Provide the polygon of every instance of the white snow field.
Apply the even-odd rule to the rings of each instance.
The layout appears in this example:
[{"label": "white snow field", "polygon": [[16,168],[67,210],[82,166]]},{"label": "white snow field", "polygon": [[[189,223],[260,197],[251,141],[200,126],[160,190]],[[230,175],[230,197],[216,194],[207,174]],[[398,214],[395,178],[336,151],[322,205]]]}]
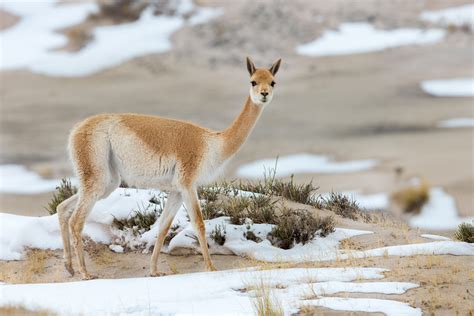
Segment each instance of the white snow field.
[{"label": "white snow field", "polygon": [[439,122],[437,126],[443,128],[459,128],[470,127],[474,127],[474,118],[452,118],[454,119],[449,119]]},{"label": "white snow field", "polygon": [[108,280],[97,280],[50,284],[0,285],[0,306],[21,306],[35,310],[46,310],[63,315],[95,315],[99,314],[136,315],[196,314],[217,315],[255,315],[254,305],[255,290],[243,291],[252,286],[265,285],[272,289],[273,300],[282,307],[285,316],[297,312],[302,305],[328,306],[335,309],[357,311],[375,311],[393,315],[396,310],[398,315],[421,315],[421,310],[397,301],[387,300],[368,300],[364,303],[359,299],[345,299],[351,301],[335,303],[341,298],[326,297],[315,300],[304,300],[308,297],[325,296],[341,292],[381,293],[386,294],[401,294],[410,289],[418,287],[418,284],[398,282],[359,282],[364,279],[381,279],[386,270],[377,268],[320,268],[316,269],[282,269],[258,271],[252,270],[236,270],[176,275],[154,278],[139,278]]},{"label": "white snow field", "polygon": [[[373,233],[368,231],[337,228],[334,232],[325,237],[316,236],[313,240],[304,245],[296,244],[293,248],[286,250],[274,246],[265,238],[274,225],[266,224],[252,224],[250,220],[242,225],[229,224],[229,217],[221,217],[206,221],[206,230],[211,254],[233,254],[270,262],[290,262],[323,261],[338,259],[358,258],[385,255],[408,256],[420,254],[435,254],[474,255],[474,246],[463,242],[443,241],[378,248],[364,251],[353,251],[349,254],[339,250],[339,241],[354,236]],[[116,229],[111,226],[114,217],[120,219],[128,217],[135,210],[150,212],[157,208],[157,204],[149,202],[152,197],[160,199],[165,202],[166,198],[164,194],[156,190],[144,190],[119,188],[106,199],[98,201],[86,222],[84,233],[95,241],[110,245],[111,250],[122,252],[124,248],[133,249],[142,249],[146,252],[154,243],[157,234],[158,224],[154,224],[149,231],[135,235],[130,231],[123,231]],[[23,256],[25,247],[44,249],[62,249],[62,243],[57,215],[38,217],[31,217],[0,213],[0,260],[20,260]],[[195,242],[194,231],[187,217],[185,208],[181,207],[173,223],[177,227],[176,234],[171,240],[169,245],[162,251],[169,252],[187,250],[197,253],[201,250]],[[225,230],[226,240],[222,246],[216,244],[209,236],[217,225]],[[243,234],[248,231],[252,231],[264,241],[258,242],[247,240]]]},{"label": "white snow field", "polygon": [[422,90],[426,93],[433,96],[438,97],[474,97],[474,78],[454,78],[456,79],[436,80],[432,80],[422,81],[421,86]]},{"label": "white snow field", "polygon": [[262,178],[264,172],[268,172],[276,167],[276,176],[281,177],[290,176],[291,174],[304,173],[343,173],[363,171],[371,169],[377,165],[377,161],[372,159],[364,160],[356,160],[339,162],[333,161],[328,157],[323,155],[316,155],[304,153],[296,154],[279,157],[276,166],[276,159],[265,159],[259,160],[246,164],[240,166],[236,172],[237,176],[247,178]]},{"label": "white snow field", "polygon": [[474,221],[474,217],[459,217],[456,205],[454,198],[445,192],[444,192],[442,188],[436,187],[430,190],[429,195],[430,197],[428,201],[422,208],[420,214],[413,216],[409,222],[410,226],[426,229],[439,230],[444,230],[455,229],[460,223]]},{"label": "white snow field", "polygon": [[18,165],[10,164],[8,165],[0,165],[0,193],[25,194],[35,194],[54,191],[60,182],[60,179],[44,179],[34,172],[27,170],[24,166]]},{"label": "white snow field", "polygon": [[409,45],[424,45],[436,43],[442,40],[447,32],[441,29],[430,29],[426,30],[411,28],[403,28],[391,30],[381,30],[375,29],[370,23],[342,23],[337,31],[328,30],[323,33],[321,37],[311,42],[297,46],[296,50],[298,54],[315,57],[356,54],[380,51],[390,48]]},{"label": "white snow field", "polygon": [[[2,3],[2,8],[21,17],[20,22],[0,33],[0,39],[2,43],[0,70],[26,68],[33,72],[51,76],[72,77],[89,75],[120,64],[130,59],[147,54],[164,52],[171,49],[170,36],[183,26],[200,24],[218,16],[223,12],[219,9],[195,7],[191,0],[175,0],[177,9],[175,16],[154,16],[151,9],[144,10],[138,20],[134,22],[116,25],[96,27],[93,32],[93,39],[86,47],[77,52],[52,51],[66,44],[67,38],[55,31],[63,28],[77,24],[85,20],[89,14],[98,10],[96,3],[70,3],[58,5],[56,0],[46,0],[32,3],[28,3],[11,1]],[[188,21],[184,18],[191,14]]]},{"label": "white snow field", "polygon": [[469,4],[461,6],[454,7],[442,10],[434,11],[426,11],[421,13],[420,18],[421,20],[441,25],[445,27],[453,26],[460,27],[468,27],[471,31],[474,30],[474,4]]}]

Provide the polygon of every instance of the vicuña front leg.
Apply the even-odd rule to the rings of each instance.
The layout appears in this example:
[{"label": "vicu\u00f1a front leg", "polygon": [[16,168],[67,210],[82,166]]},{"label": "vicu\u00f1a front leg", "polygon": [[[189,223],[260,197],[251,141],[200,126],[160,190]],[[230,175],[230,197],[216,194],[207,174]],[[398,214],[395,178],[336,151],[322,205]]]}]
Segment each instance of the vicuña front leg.
[{"label": "vicu\u00f1a front leg", "polygon": [[205,226],[203,220],[197,193],[195,189],[191,189],[184,193],[184,199],[185,203],[191,223],[197,235],[207,269],[209,271],[215,271],[217,270],[212,262],[209,254],[205,231]]},{"label": "vicu\u00f1a front leg", "polygon": [[153,252],[151,259],[150,272],[152,276],[159,276],[160,274],[157,269],[157,263],[160,252],[165,238],[176,214],[182,204],[182,198],[181,193],[177,192],[171,192],[169,195],[162,214],[161,215],[158,222],[158,233]]}]

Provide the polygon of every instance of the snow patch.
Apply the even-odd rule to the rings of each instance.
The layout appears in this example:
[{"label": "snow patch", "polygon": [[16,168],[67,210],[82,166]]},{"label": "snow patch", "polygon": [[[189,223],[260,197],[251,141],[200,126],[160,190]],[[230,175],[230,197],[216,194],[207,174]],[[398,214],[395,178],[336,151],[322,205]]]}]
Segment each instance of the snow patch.
[{"label": "snow patch", "polygon": [[471,31],[474,30],[474,4],[470,4],[446,9],[437,11],[427,11],[423,12],[420,16],[421,20],[441,25],[445,27],[453,26],[460,27],[468,27]]},{"label": "snow patch", "polygon": [[[377,161],[372,159],[366,160],[356,160],[340,162],[331,161],[329,157],[321,155],[316,155],[301,153],[302,154],[297,154],[279,157],[276,169],[276,176],[281,177],[290,176],[291,174],[304,173],[345,173],[363,171],[368,170],[377,165]],[[276,159],[262,159],[240,166],[236,172],[238,177],[253,178],[258,178],[262,177],[264,172],[275,168]]]},{"label": "snow patch", "polygon": [[342,23],[337,31],[325,31],[321,37],[307,44],[299,45],[296,49],[297,53],[303,55],[317,57],[324,56],[343,55],[364,53],[384,50],[388,48],[409,45],[423,45],[436,43],[440,41],[444,38],[446,32],[441,29],[434,29],[424,30],[412,28],[404,28],[392,30],[377,30],[371,24],[365,23]]},{"label": "snow patch", "polygon": [[2,44],[0,70],[26,68],[34,72],[51,76],[72,77],[89,75],[120,64],[135,57],[153,53],[162,53],[171,49],[170,36],[186,24],[185,16],[192,14],[189,18],[189,25],[195,25],[204,23],[220,15],[222,11],[218,9],[195,7],[191,1],[177,1],[176,16],[155,16],[152,9],[145,9],[138,20],[131,23],[97,27],[93,31],[93,40],[84,48],[77,52],[52,51],[66,44],[67,38],[55,31],[63,28],[77,24],[85,20],[89,14],[98,10],[96,3],[71,3],[59,5],[55,5],[56,1],[49,0],[35,3],[8,2],[3,4],[3,8],[21,17],[20,23],[0,33]]},{"label": "snow patch", "polygon": [[[274,289],[275,296],[282,305],[285,315],[297,312],[301,306],[307,303],[318,304],[317,301],[308,301],[303,298],[310,288],[314,288],[318,293],[359,292],[366,292],[378,291],[382,293],[399,294],[417,286],[416,284],[397,282],[375,282],[355,283],[349,282],[362,279],[381,279],[386,270],[377,268],[350,268],[280,269],[259,271],[253,270],[235,270],[207,273],[197,273],[167,276],[158,278],[136,278],[109,280],[98,280],[45,284],[1,285],[0,290],[0,306],[13,306],[20,305],[33,310],[38,309],[47,310],[60,314],[83,314],[87,315],[104,314],[129,314],[133,315],[158,314],[254,314],[253,300],[254,294],[252,290],[247,292],[238,290],[263,283],[271,288],[281,285],[286,289]],[[406,304],[387,300],[384,307],[397,307],[393,310],[402,311],[409,310]],[[363,311],[372,311],[374,304],[366,304],[365,309],[357,309]],[[376,309],[386,313],[387,309],[380,309]]]},{"label": "snow patch", "polygon": [[438,127],[445,128],[457,128],[470,127],[474,127],[474,118],[456,118],[452,119],[444,120],[438,123]]},{"label": "snow patch", "polygon": [[27,170],[24,166],[18,165],[11,164],[7,165],[0,165],[0,193],[23,194],[36,194],[54,191],[55,189],[60,183],[60,179],[44,179],[34,172]]},{"label": "snow patch", "polygon": [[430,189],[428,202],[422,207],[420,214],[413,216],[409,221],[410,226],[424,229],[439,230],[445,230],[456,229],[461,223],[466,222],[473,221],[474,217],[465,217],[463,218],[459,217],[455,201],[453,197],[443,191],[443,189],[439,187]]},{"label": "snow patch", "polygon": [[429,234],[422,234],[421,237],[434,240],[448,241],[452,239],[449,238],[444,236]]},{"label": "snow patch", "polygon": [[430,95],[437,97],[470,97],[474,96],[474,78],[455,78],[457,79],[435,80],[429,80],[421,82],[421,87],[424,92]]}]

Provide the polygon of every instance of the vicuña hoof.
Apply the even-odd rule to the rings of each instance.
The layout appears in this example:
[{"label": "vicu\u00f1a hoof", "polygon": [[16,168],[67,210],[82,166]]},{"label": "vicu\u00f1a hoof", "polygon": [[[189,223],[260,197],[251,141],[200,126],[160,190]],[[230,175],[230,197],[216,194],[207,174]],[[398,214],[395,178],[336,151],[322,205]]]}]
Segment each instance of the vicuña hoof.
[{"label": "vicu\u00f1a hoof", "polygon": [[151,272],[150,275],[152,277],[157,277],[166,276],[167,274],[163,272],[155,271],[156,272]]},{"label": "vicu\u00f1a hoof", "polygon": [[87,274],[83,274],[82,277],[83,280],[91,280],[99,278],[97,276],[86,273]]},{"label": "vicu\u00f1a hoof", "polygon": [[210,271],[218,271],[218,269],[213,265],[211,265],[207,267],[207,270]]},{"label": "vicu\u00f1a hoof", "polygon": [[65,267],[68,272],[69,272],[71,276],[74,276],[75,272],[73,268],[71,263],[65,263]]}]

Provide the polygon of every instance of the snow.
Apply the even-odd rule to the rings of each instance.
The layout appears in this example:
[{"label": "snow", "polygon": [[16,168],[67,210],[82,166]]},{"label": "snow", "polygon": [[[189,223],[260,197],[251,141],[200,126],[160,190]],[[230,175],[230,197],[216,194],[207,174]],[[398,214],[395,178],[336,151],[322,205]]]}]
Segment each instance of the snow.
[{"label": "snow", "polygon": [[25,194],[36,194],[53,191],[60,183],[60,179],[44,179],[34,172],[27,170],[24,166],[11,164],[6,165],[0,165],[0,193]]},{"label": "snow", "polygon": [[474,78],[454,78],[456,79],[436,80],[432,80],[422,81],[421,86],[422,90],[426,93],[433,96],[438,97],[470,97],[474,96]]},{"label": "snow", "polygon": [[421,237],[434,240],[448,241],[452,239],[449,238],[444,236],[429,234],[422,234]]},{"label": "snow", "polygon": [[460,223],[474,221],[474,217],[466,217],[462,218],[458,216],[456,204],[454,198],[445,192],[439,187],[435,187],[430,190],[429,195],[430,196],[429,200],[422,208],[419,214],[412,217],[409,221],[410,226],[424,229],[439,230],[445,230],[456,229]]},{"label": "snow", "polygon": [[437,11],[427,11],[423,12],[420,16],[421,20],[433,23],[439,24],[445,27],[454,26],[461,27],[465,26],[469,27],[471,31],[474,30],[474,4],[470,4],[446,9]]},{"label": "snow", "polygon": [[[363,171],[373,168],[377,163],[377,161],[372,159],[366,160],[355,160],[340,162],[331,161],[329,157],[322,155],[315,155],[304,153],[279,157],[277,162],[276,171],[276,176],[283,177],[298,173],[343,173]],[[258,178],[262,177],[264,172],[275,168],[276,159],[262,159],[240,166],[236,172],[238,177],[253,178]]]},{"label": "snow", "polygon": [[321,299],[305,301],[306,305],[313,305],[325,307],[336,310],[360,312],[378,312],[383,313],[388,316],[421,316],[422,312],[420,308],[414,308],[405,303],[392,300],[387,300],[364,298],[352,298],[330,297],[321,298]]},{"label": "snow", "polygon": [[392,30],[377,30],[371,24],[365,23],[344,23],[340,25],[339,30],[335,31],[330,30],[323,33],[321,37],[311,42],[301,45],[296,48],[297,53],[303,55],[317,57],[324,56],[343,55],[364,53],[384,50],[388,48],[407,45],[419,45],[432,44],[438,42],[444,38],[446,32],[441,29],[434,29],[424,30],[412,28],[404,28]]},{"label": "snow", "polygon": [[[163,314],[253,314],[254,291],[240,291],[243,289],[262,284],[271,288],[279,285],[285,288],[272,289],[286,316],[297,311],[300,307],[310,302],[322,305],[323,301],[309,301],[304,299],[311,287],[318,293],[359,292],[369,293],[374,292],[398,294],[418,286],[416,284],[396,282],[375,282],[355,283],[349,282],[362,279],[380,279],[387,270],[376,268],[332,268],[300,269],[252,270],[236,270],[176,275],[154,278],[137,278],[110,280],[99,280],[46,284],[4,285],[0,286],[0,306],[22,306],[26,308],[47,310],[61,315],[128,314],[134,315]],[[389,300],[379,300],[378,311],[388,312],[391,307],[401,308],[400,311],[410,310],[407,304]],[[371,311],[375,305],[369,303],[366,308],[358,305],[360,311]]]},{"label": "snow", "polygon": [[[55,1],[50,0],[27,5],[20,2],[8,2],[2,5],[7,10],[21,17],[20,23],[0,33],[2,45],[0,70],[26,68],[34,72],[51,76],[72,77],[89,75],[117,65],[136,57],[148,54],[165,52],[171,49],[170,37],[177,30],[188,24],[192,26],[204,23],[220,15],[222,11],[217,9],[196,7],[188,0],[177,1],[177,14],[173,16],[157,16],[153,15],[152,9],[145,9],[138,20],[131,23],[96,27],[93,31],[93,39],[86,47],[77,52],[52,51],[66,44],[67,38],[55,31],[80,23],[91,13],[97,11],[97,5],[93,3],[71,3],[59,5],[55,5]],[[185,17],[192,13],[187,24]]]},{"label": "snow", "polygon": [[452,119],[444,120],[438,123],[438,127],[447,128],[457,128],[470,127],[474,127],[474,118],[456,118]]}]

